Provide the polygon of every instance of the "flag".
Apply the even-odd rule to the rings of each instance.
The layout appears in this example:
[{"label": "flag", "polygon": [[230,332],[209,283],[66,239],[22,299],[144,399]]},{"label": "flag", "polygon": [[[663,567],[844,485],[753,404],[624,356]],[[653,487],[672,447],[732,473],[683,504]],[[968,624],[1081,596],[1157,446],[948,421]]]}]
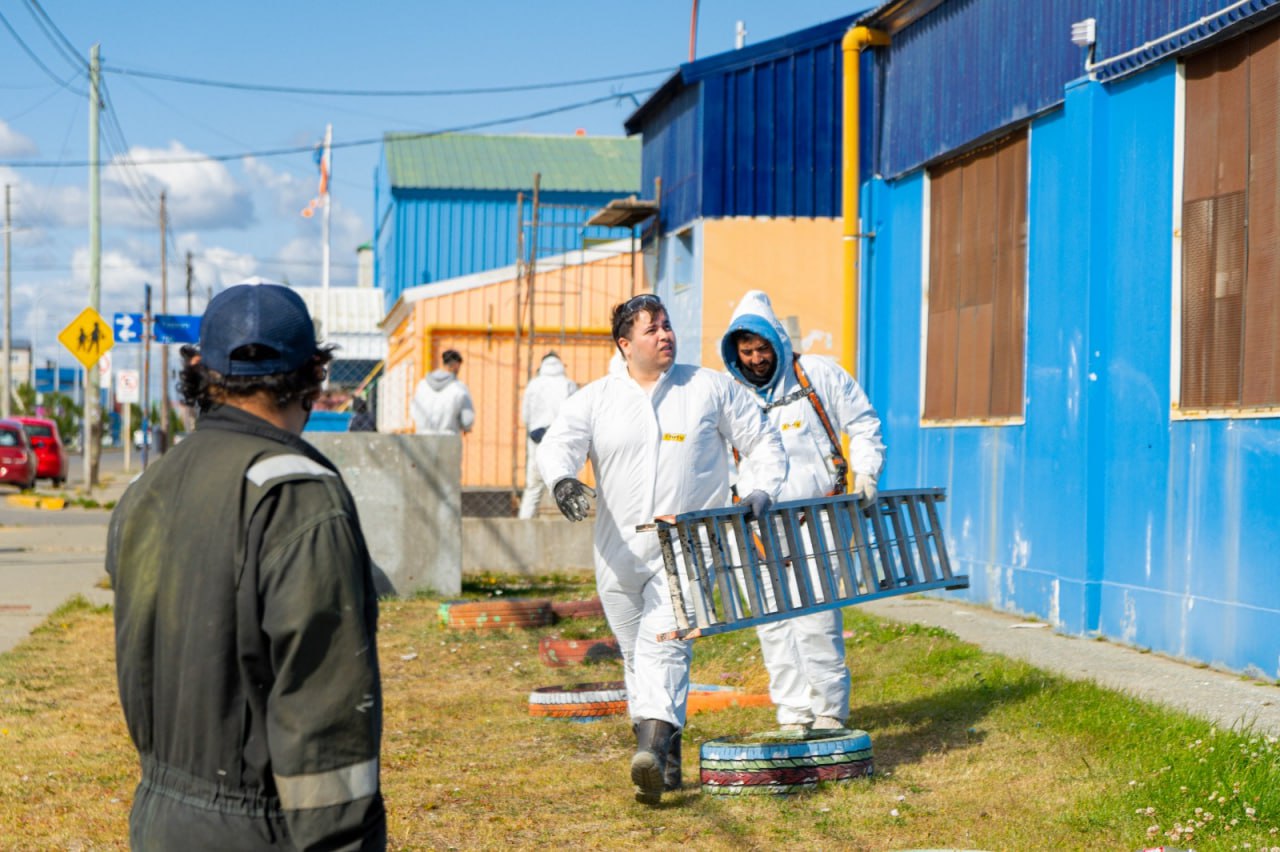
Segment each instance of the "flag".
[{"label": "flag", "polygon": [[320,176],[317,194],[301,212],[302,216],[308,218],[312,217],[316,208],[328,192],[329,176],[329,150],[325,144],[318,143],[315,148],[314,157]]}]

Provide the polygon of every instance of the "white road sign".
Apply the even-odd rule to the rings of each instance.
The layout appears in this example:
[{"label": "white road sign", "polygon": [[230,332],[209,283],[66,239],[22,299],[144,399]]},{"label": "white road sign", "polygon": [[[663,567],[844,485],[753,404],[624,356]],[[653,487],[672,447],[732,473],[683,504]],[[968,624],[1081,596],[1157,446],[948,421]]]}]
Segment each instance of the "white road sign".
[{"label": "white road sign", "polygon": [[116,386],[116,401],[127,404],[140,402],[139,389],[140,383],[139,370],[123,370],[117,371]]}]

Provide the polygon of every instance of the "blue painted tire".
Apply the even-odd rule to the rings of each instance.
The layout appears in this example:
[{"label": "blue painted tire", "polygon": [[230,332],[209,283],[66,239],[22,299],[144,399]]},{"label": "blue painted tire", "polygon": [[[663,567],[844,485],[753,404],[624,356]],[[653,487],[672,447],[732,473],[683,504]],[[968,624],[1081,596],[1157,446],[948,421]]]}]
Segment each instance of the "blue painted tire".
[{"label": "blue painted tire", "polygon": [[865,731],[842,729],[829,731],[793,732],[773,731],[756,734],[718,738],[703,744],[700,751],[700,773],[703,792],[714,795],[784,795],[816,789],[819,783],[848,781],[873,774],[874,766],[870,737]]}]

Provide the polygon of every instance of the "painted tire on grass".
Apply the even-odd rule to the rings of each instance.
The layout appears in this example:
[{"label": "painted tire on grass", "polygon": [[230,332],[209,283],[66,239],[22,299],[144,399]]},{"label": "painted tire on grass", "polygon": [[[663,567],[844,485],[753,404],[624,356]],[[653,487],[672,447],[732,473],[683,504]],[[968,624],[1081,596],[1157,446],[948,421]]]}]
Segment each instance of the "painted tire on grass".
[{"label": "painted tire on grass", "polygon": [[543,637],[539,642],[539,658],[548,667],[557,667],[608,660],[621,659],[621,653],[616,639],[612,637],[575,640],[552,637]]},{"label": "painted tire on grass", "polygon": [[594,617],[604,617],[604,609],[598,596],[590,599],[566,601],[553,601],[551,606],[557,620]]},{"label": "painted tire on grass", "polygon": [[703,744],[699,755],[702,792],[714,795],[784,795],[815,789],[819,783],[845,781],[873,774],[873,754],[869,735],[865,731],[842,729],[830,731],[790,732],[776,731],[714,739]]},{"label": "painted tire on grass", "polygon": [[687,712],[691,714],[707,711],[721,710],[732,707],[754,707],[771,706],[772,702],[768,694],[750,694],[736,687],[704,684],[691,684],[688,695]]},{"label": "painted tire on grass", "polygon": [[532,599],[511,598],[477,601],[447,601],[439,606],[438,613],[443,626],[454,629],[492,629],[541,627],[551,623],[553,616],[549,599]]},{"label": "painted tire on grass", "polygon": [[529,710],[530,716],[573,721],[589,721],[627,713],[627,705],[625,685],[623,681],[609,681],[538,688],[529,694]]}]

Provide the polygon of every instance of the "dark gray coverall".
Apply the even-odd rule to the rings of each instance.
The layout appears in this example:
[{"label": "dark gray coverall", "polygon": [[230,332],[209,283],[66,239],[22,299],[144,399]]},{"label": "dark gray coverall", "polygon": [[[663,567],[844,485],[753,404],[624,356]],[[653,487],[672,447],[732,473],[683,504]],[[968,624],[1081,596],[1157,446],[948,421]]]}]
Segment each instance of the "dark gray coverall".
[{"label": "dark gray coverall", "polygon": [[129,731],[141,757],[142,775],[130,816],[130,843],[137,850],[382,849],[386,843],[385,815],[378,776],[382,705],[375,637],[377,610],[371,564],[351,496],[331,463],[302,439],[235,407],[223,406],[199,418],[196,430],[132,484],[111,516],[106,566],[114,588],[118,687]]}]

